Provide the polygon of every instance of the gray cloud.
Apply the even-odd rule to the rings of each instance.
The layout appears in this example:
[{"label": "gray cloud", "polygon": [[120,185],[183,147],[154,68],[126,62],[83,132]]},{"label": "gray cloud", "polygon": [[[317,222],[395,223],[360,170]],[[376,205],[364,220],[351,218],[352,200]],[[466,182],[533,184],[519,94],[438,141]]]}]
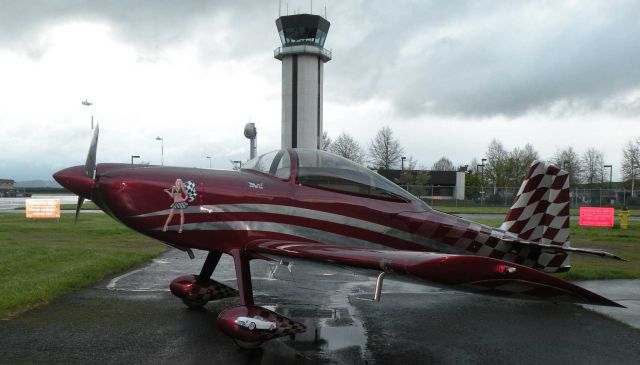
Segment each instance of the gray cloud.
[{"label": "gray cloud", "polygon": [[[500,114],[514,116],[556,105],[561,102],[568,107],[576,103],[589,109],[598,109],[611,98],[640,87],[640,43],[636,41],[640,33],[640,4],[633,2],[560,4],[556,2],[538,1],[534,2],[476,2],[472,4],[457,2],[438,2],[412,7],[387,7],[385,12],[369,12],[371,26],[368,33],[349,47],[341,47],[334,52],[334,86],[328,90],[340,90],[336,100],[364,99],[375,97],[392,100],[397,114],[410,117],[425,113],[474,117]],[[348,35],[341,34],[340,23],[349,21],[346,14],[343,19],[334,19],[333,36],[348,40]]]},{"label": "gray cloud", "polygon": [[[181,1],[165,0],[97,1],[79,0],[61,0],[53,2],[45,0],[22,1],[0,1],[0,47],[10,47],[35,57],[39,56],[46,51],[47,43],[38,39],[39,33],[51,26],[69,21],[105,22],[112,26],[115,36],[121,41],[135,45],[139,52],[150,54],[185,41],[192,42],[196,39],[204,54],[210,57],[218,55],[230,56],[242,56],[262,51],[255,44],[272,42],[277,39],[274,22],[277,12],[277,3],[242,1],[185,0]],[[225,34],[222,43],[209,40],[219,39],[221,33]]]},{"label": "gray cloud", "polygon": [[[640,88],[640,21],[640,3],[634,1],[562,3],[554,1],[504,2],[486,1],[417,1],[396,3],[395,1],[327,1],[328,17],[332,24],[326,45],[334,50],[334,60],[326,65],[326,101],[348,103],[377,98],[391,101],[396,114],[402,117],[413,117],[424,114],[472,117],[499,115],[516,116],[561,105],[569,110],[600,110],[605,105],[616,105],[610,111],[628,113],[628,108],[637,109],[637,104],[617,102],[626,92]],[[267,62],[278,42],[274,21],[277,16],[277,1],[136,0],[132,1],[0,1],[0,47],[12,47],[36,58],[46,52],[46,40],[38,39],[37,34],[51,25],[71,20],[102,21],[109,23],[118,39],[135,45],[144,60],[150,60],[163,49],[184,42],[196,45],[203,62],[228,58],[237,60],[262,54]],[[305,1],[289,1],[290,12],[299,7],[304,12],[309,4]]]}]

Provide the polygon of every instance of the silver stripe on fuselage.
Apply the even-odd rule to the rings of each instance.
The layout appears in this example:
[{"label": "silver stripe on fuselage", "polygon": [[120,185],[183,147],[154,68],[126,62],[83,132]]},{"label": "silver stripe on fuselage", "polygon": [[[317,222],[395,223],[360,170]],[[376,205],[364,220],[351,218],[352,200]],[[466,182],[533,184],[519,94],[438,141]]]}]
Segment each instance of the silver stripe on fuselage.
[{"label": "silver stripe on fuselage", "polygon": [[[218,221],[214,222],[187,223],[183,225],[183,231],[256,231],[278,233],[285,234],[333,245],[364,247],[364,248],[389,249],[386,246],[368,241],[307,227],[288,224],[260,221]],[[180,225],[172,225],[170,230],[177,230]],[[157,231],[162,228],[156,228]]]},{"label": "silver stripe on fuselage", "polygon": [[[343,215],[316,210],[291,206],[270,204],[222,204],[218,205],[211,205],[191,206],[185,209],[185,213],[194,214],[210,214],[222,212],[227,213],[262,213],[275,214],[312,219],[320,221],[335,223],[374,232],[395,238],[415,243],[425,247],[443,252],[466,254],[465,250],[461,248],[441,243],[422,236],[403,231],[395,228]],[[162,215],[168,215],[170,211],[169,209],[159,211],[135,216],[137,218],[148,217]]]}]

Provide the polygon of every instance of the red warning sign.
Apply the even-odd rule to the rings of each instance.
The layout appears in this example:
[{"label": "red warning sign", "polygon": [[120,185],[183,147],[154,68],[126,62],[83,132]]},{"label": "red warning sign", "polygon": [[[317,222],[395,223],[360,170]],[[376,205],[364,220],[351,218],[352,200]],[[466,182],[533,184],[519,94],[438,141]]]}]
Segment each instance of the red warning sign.
[{"label": "red warning sign", "polygon": [[582,226],[609,227],[613,227],[614,223],[614,208],[592,207],[580,207],[579,212],[579,225]]}]

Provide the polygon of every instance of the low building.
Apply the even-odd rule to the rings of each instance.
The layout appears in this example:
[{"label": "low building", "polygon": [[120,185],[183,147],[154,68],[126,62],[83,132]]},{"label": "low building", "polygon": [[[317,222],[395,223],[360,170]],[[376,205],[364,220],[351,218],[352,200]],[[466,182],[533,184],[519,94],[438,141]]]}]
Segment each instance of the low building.
[{"label": "low building", "polygon": [[381,169],[376,172],[392,181],[397,183],[403,173],[410,173],[414,179],[421,173],[425,172],[429,174],[429,179],[427,185],[399,184],[413,194],[424,199],[453,199],[464,200],[465,196],[465,173],[457,171],[440,171],[418,170],[387,170]]},{"label": "low building", "polygon": [[0,190],[6,191],[7,190],[13,190],[14,188],[15,181],[11,179],[0,179]]}]

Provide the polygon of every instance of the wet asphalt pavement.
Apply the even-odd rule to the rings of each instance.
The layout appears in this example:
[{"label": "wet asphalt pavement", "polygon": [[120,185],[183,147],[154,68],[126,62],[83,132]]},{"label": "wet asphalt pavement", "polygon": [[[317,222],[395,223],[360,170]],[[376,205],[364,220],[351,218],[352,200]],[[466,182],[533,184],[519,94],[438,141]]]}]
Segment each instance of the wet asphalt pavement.
[{"label": "wet asphalt pavement", "polygon": [[[205,255],[199,252],[195,260],[189,260],[184,253],[172,249],[147,265],[100,283],[92,288],[61,296],[51,303],[0,323],[0,364],[66,363],[243,364],[393,364],[526,363],[640,364],[640,330],[575,305],[558,305],[550,303],[510,300],[460,293],[385,279],[381,304],[365,300],[373,297],[375,280],[341,269],[297,263],[290,272],[285,266],[274,267],[259,261],[251,262],[257,303],[307,325],[307,333],[271,341],[258,350],[240,350],[217,328],[216,317],[222,310],[239,304],[238,297],[208,303],[204,310],[189,310],[168,291],[169,282],[180,275],[199,272]],[[213,276],[215,280],[235,286],[235,276],[231,259],[224,255]],[[619,290],[620,295],[628,295],[629,291]],[[592,289],[604,288],[592,283]]]}]

